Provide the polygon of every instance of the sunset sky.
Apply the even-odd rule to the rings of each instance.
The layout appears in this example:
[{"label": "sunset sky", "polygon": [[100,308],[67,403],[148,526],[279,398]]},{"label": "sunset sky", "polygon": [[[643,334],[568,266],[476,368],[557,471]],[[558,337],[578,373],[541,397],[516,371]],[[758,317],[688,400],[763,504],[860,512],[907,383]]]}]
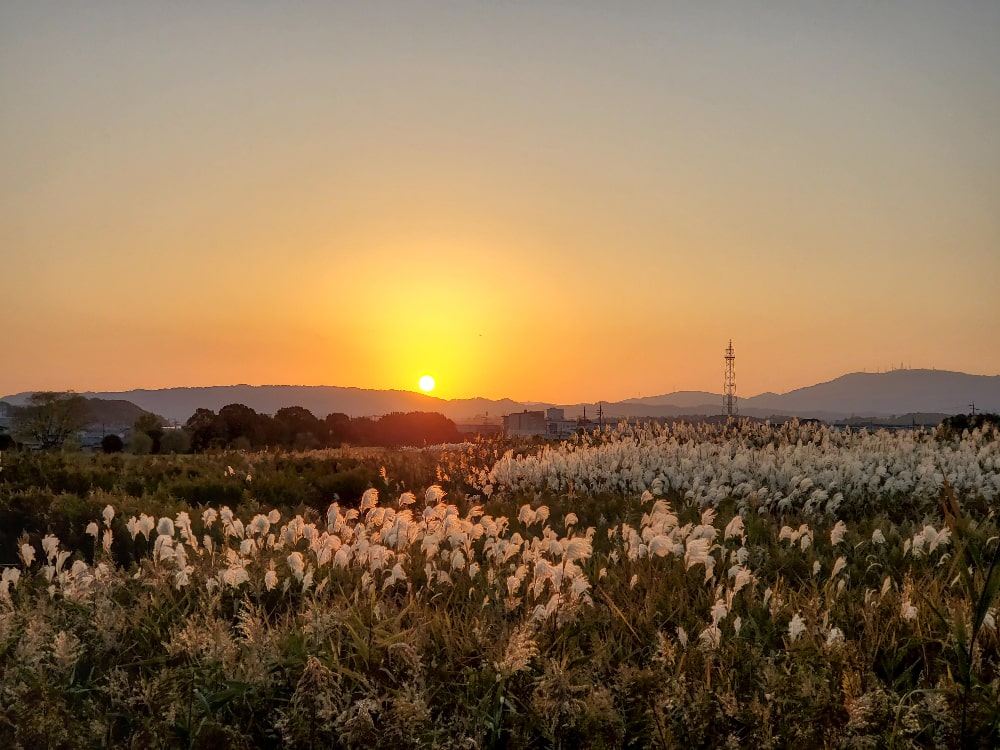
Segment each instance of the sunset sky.
[{"label": "sunset sky", "polygon": [[443,398],[478,396],[569,403],[723,388],[723,348],[733,339],[739,394],[792,390],[850,372],[908,366],[1000,374],[1000,2],[873,2],[130,2],[7,2],[0,8],[0,396],[32,389],[109,390],[235,384],[316,384],[416,390],[419,376],[433,374]]}]

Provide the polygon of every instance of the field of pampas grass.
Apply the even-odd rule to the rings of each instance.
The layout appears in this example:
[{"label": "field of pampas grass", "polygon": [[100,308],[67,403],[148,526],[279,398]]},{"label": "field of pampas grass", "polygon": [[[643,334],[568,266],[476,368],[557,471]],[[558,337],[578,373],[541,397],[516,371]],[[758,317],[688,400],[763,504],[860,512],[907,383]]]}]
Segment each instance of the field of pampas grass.
[{"label": "field of pampas grass", "polygon": [[1000,436],[992,427],[945,438],[921,431],[855,432],[795,423],[781,426],[625,427],[546,446],[478,443],[432,451],[380,452],[349,458],[328,453],[126,457],[4,454],[0,479],[0,744],[9,748],[502,747],[509,748],[838,747],[994,747],[1000,744],[1000,643],[997,626],[1000,579]]}]

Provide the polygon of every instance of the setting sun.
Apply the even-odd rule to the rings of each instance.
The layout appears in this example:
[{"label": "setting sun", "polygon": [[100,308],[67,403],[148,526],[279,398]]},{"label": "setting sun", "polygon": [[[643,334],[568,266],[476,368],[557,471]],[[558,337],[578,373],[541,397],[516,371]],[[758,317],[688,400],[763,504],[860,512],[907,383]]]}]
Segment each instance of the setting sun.
[{"label": "setting sun", "polygon": [[424,392],[428,392],[432,391],[435,387],[435,379],[429,375],[425,375],[419,378],[419,386]]}]

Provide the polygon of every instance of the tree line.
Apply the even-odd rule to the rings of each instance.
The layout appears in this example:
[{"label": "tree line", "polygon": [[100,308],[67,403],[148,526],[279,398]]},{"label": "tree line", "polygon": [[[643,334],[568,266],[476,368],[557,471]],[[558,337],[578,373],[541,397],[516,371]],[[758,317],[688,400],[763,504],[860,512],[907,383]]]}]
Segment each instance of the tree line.
[{"label": "tree line", "polygon": [[260,413],[243,404],[231,404],[221,408],[218,413],[208,409],[198,409],[185,423],[184,428],[190,436],[192,450],[197,452],[215,448],[259,449],[273,447],[301,450],[348,445],[359,446],[401,447],[456,442],[462,439],[454,422],[441,414],[424,412],[392,413],[379,417],[351,417],[342,413],[331,413],[321,420],[305,407],[293,406],[280,409],[272,416]]},{"label": "tree line", "polygon": [[[462,439],[454,422],[441,414],[424,412],[392,413],[379,417],[351,417],[342,413],[331,413],[321,420],[305,407],[293,406],[279,409],[273,416],[258,412],[242,403],[223,406],[218,412],[202,408],[197,410],[181,428],[170,428],[155,414],[145,413],[134,422],[129,449],[138,453],[175,453],[200,452],[216,449],[259,449],[276,448],[303,450],[345,446],[375,446],[392,448],[457,442]],[[1,450],[16,443],[44,450],[59,449],[71,444],[75,435],[85,428],[88,420],[85,399],[75,393],[42,392],[31,395],[28,403],[13,410],[12,434]],[[119,452],[127,447],[117,434],[107,434],[100,445],[105,452]]]},{"label": "tree line", "polygon": [[941,422],[938,428],[938,436],[945,438],[960,437],[965,430],[982,429],[990,425],[1000,429],[1000,414],[986,412],[971,414],[960,414],[947,417]]}]

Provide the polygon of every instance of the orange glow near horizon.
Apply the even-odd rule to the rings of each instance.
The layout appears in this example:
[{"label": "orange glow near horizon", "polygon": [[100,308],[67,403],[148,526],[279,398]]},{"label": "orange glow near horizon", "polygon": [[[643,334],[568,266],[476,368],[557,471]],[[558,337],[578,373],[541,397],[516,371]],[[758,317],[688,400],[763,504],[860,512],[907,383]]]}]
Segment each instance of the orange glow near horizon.
[{"label": "orange glow near horizon", "polygon": [[423,374],[439,377],[433,396],[570,403],[723,389],[723,348],[734,340],[738,396],[793,390],[852,372],[906,366],[1000,374],[1000,350],[987,335],[1000,329],[994,281],[1000,273],[1000,145],[999,4],[921,5],[891,0],[869,9],[826,4],[773,15],[736,3],[724,14],[694,5],[380,3],[307,4],[288,12],[262,5],[233,26],[231,14],[213,4],[61,7],[38,3],[0,4],[0,37],[5,61],[0,79],[0,266],[6,314],[0,327],[0,396],[31,390],[103,391],[238,384],[299,384],[413,390]]}]

